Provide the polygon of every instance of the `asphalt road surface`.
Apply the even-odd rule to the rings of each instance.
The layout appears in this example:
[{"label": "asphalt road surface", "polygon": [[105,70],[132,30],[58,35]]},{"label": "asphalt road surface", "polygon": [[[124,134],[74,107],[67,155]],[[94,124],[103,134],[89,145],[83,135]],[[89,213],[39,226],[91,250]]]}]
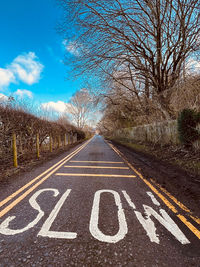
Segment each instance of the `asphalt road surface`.
[{"label": "asphalt road surface", "polygon": [[184,206],[170,195],[166,195],[162,190],[144,177],[119,155],[118,151],[106,142],[100,136],[96,135],[90,140],[78,146],[55,160],[50,161],[42,166],[14,180],[8,184],[1,185],[0,192],[0,266],[119,266],[200,266],[200,235],[198,218],[192,218],[189,213],[189,209]]}]

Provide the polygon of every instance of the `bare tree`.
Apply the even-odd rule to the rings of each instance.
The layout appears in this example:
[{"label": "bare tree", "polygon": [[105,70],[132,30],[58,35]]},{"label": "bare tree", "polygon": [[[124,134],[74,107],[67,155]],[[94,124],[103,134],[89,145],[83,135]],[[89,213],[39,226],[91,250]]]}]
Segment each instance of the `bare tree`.
[{"label": "bare tree", "polygon": [[179,82],[176,86],[177,87],[172,96],[170,103],[176,113],[176,117],[183,109],[192,109],[198,112],[200,112],[200,74],[192,74],[187,77],[183,77],[183,80]]},{"label": "bare tree", "polygon": [[68,105],[66,106],[67,110],[72,117],[72,119],[75,123],[78,128],[83,129],[87,122],[89,115],[91,111],[92,105],[92,99],[87,89],[84,88],[79,91],[78,91],[71,97],[70,101],[70,105]]},{"label": "bare tree", "polygon": [[[80,35],[74,36],[70,35],[65,23],[61,27],[66,39],[71,39],[76,45],[77,55],[75,63],[75,67],[78,72],[86,71],[100,71],[107,75],[119,83],[124,84],[124,80],[129,80],[128,90],[133,90],[140,98],[140,93],[137,88],[132,85],[135,80],[143,83],[143,90],[147,96],[151,97],[156,101],[166,118],[172,117],[173,113],[170,109],[169,100],[171,96],[173,87],[180,76],[184,63],[188,57],[199,51],[200,45],[200,4],[199,0],[94,0],[58,0],[64,9],[67,20],[71,17],[74,27],[78,27]],[[126,79],[116,79],[113,74],[126,68]],[[149,94],[149,88],[153,91]]]}]

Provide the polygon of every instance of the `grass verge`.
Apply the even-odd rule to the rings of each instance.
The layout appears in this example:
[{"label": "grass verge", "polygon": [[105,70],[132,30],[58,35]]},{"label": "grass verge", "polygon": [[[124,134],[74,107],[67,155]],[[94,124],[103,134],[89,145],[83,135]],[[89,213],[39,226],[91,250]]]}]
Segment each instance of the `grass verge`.
[{"label": "grass verge", "polygon": [[162,146],[158,144],[130,141],[126,139],[117,139],[109,138],[109,140],[113,141],[126,147],[130,148],[136,152],[143,153],[144,155],[153,156],[160,160],[166,161],[167,162],[175,166],[177,166],[184,170],[188,171],[193,174],[196,175],[200,175],[200,151],[191,150],[187,150],[181,146],[167,145]]},{"label": "grass verge", "polygon": [[0,182],[6,181],[15,177],[17,175],[19,175],[27,171],[29,171],[36,167],[37,167],[46,162],[54,158],[55,158],[65,152],[66,152],[72,148],[83,142],[88,140],[90,138],[86,138],[84,139],[79,141],[73,144],[67,145],[67,146],[63,148],[57,149],[51,152],[47,151],[45,151],[41,152],[40,157],[41,158],[37,159],[35,154],[32,155],[26,158],[27,157],[25,157],[19,161],[19,165],[17,168],[13,167],[13,166],[12,162],[9,162],[9,164],[5,164],[5,166],[1,166],[0,171]]}]

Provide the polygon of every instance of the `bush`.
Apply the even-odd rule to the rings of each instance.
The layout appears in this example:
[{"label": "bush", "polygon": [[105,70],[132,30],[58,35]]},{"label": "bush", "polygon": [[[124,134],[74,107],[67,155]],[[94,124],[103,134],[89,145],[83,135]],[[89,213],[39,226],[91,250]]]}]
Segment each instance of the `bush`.
[{"label": "bush", "polygon": [[68,133],[73,134],[77,133],[78,140],[85,138],[85,133],[74,126],[69,122],[50,121],[36,117],[35,115],[28,113],[23,110],[19,108],[18,109],[11,106],[6,106],[0,105],[0,170],[2,165],[8,162],[12,162],[13,151],[12,150],[12,134],[15,133],[17,138],[18,158],[22,157],[25,155],[35,155],[36,143],[36,135],[39,134],[39,143],[41,148],[43,144],[47,144],[50,136],[51,136],[54,142],[54,148],[58,142],[59,135],[62,141],[64,141],[64,134]]},{"label": "bush", "polygon": [[76,131],[77,135],[77,140],[81,140],[86,138],[85,132],[81,131],[82,130],[78,130]]},{"label": "bush", "polygon": [[181,143],[187,147],[193,146],[192,145],[192,143],[198,139],[199,137],[200,139],[200,134],[196,128],[197,125],[200,121],[200,113],[198,113],[190,109],[185,109],[179,114],[178,121],[178,127],[179,139]]}]

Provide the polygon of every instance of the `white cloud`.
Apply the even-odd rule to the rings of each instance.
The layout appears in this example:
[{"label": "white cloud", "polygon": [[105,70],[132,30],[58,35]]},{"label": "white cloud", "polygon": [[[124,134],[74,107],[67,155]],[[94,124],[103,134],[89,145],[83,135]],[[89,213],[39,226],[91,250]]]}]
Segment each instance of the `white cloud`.
[{"label": "white cloud", "polygon": [[4,102],[8,101],[8,97],[5,95],[1,93],[0,94],[0,103],[3,102]]},{"label": "white cloud", "polygon": [[18,89],[14,94],[20,97],[21,98],[25,97],[26,96],[30,98],[34,97],[33,96],[32,92],[28,90],[24,90]]},{"label": "white cloud", "polygon": [[80,48],[79,50],[80,46],[77,42],[73,41],[66,42],[68,41],[66,40],[64,40],[63,43],[64,46],[67,51],[73,55],[78,56],[80,53]]},{"label": "white cloud", "polygon": [[13,72],[8,69],[6,69],[0,68],[0,86],[3,87],[8,86],[10,83],[15,81],[15,78]]},{"label": "white cloud", "polygon": [[55,102],[51,101],[46,103],[41,104],[42,109],[48,111],[53,111],[61,113],[63,113],[67,112],[67,107],[69,104],[62,101],[59,101]]},{"label": "white cloud", "polygon": [[44,67],[38,60],[34,52],[30,52],[18,56],[14,59],[12,63],[10,64],[5,68],[0,68],[0,85],[1,87],[5,87],[9,86],[9,84],[14,82],[21,81],[29,85],[31,85],[39,81],[41,73]]},{"label": "white cloud", "polygon": [[31,85],[34,83],[38,82],[40,78],[40,75],[43,69],[43,65],[38,61],[36,56],[35,53],[31,52],[27,53],[29,54],[20,55],[14,59],[13,63],[10,66],[10,67],[13,72],[17,77],[20,80],[27,84]]},{"label": "white cloud", "polygon": [[187,63],[186,65],[186,69],[191,73],[193,72],[198,73],[200,73],[200,61],[198,61],[192,58],[190,58]]}]

